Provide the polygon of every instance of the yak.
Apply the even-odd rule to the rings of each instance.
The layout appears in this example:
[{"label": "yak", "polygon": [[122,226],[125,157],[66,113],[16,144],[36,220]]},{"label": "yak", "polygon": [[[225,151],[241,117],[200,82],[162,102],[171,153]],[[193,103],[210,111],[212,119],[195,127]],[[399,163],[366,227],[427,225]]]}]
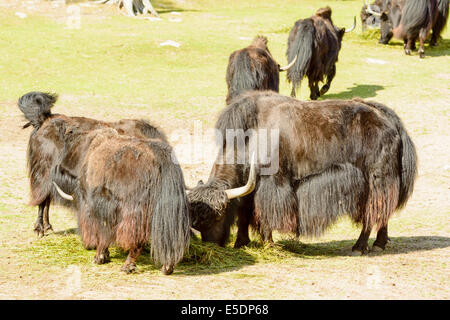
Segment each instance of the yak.
[{"label": "yak", "polygon": [[[331,17],[332,11],[330,7],[326,7],[318,10],[315,15],[307,19],[299,19],[289,33],[287,53],[288,61],[292,61],[297,55],[296,63],[287,71],[287,79],[292,85],[291,97],[295,97],[296,93],[296,88],[298,88],[304,76],[307,76],[309,81],[310,95],[311,100],[315,100],[320,96],[325,94],[329,89],[332,81],[336,73],[336,65],[344,33],[352,31],[355,27],[356,23],[356,16],[354,19],[354,24],[350,29],[338,28],[333,24]],[[318,84],[326,78],[326,82],[320,90]]]},{"label": "yak", "polygon": [[[381,13],[384,4],[386,0],[378,0],[374,1],[371,5],[367,0],[365,0],[365,4],[363,6],[361,10],[360,16],[361,20],[362,28],[363,33],[365,31],[367,27],[374,28],[379,28],[380,26],[380,18],[378,14],[379,13]],[[373,14],[374,11],[377,14]]]},{"label": "yak", "polygon": [[449,0],[391,0],[385,2],[382,13],[372,12],[372,14],[380,17],[380,38],[379,43],[383,44],[387,44],[392,37],[403,40],[405,54],[410,55],[412,50],[416,49],[415,43],[419,38],[419,57],[424,58],[425,54],[424,45],[426,39],[432,30],[432,36],[430,40],[430,46],[436,46],[441,33],[446,24],[448,18],[449,4]]},{"label": "yak", "polygon": [[[95,263],[102,264],[109,261],[108,247],[113,243],[130,252],[121,270],[130,273],[136,271],[136,259],[150,238],[151,252],[154,262],[162,264],[162,273],[171,275],[175,264],[181,260],[190,240],[190,219],[183,175],[170,146],[159,139],[142,139],[119,134],[116,130],[109,128],[86,131],[80,128],[79,124],[74,125],[65,121],[59,121],[60,135],[65,144],[60,163],[52,173],[51,177],[57,191],[61,196],[76,203],[78,224],[83,244],[89,248],[96,247]],[[69,181],[74,185],[73,195],[67,194],[59,184]]]},{"label": "yak", "polygon": [[292,66],[295,61],[296,57],[294,57],[293,61],[286,66],[282,67],[276,63],[269,50],[267,45],[268,41],[266,37],[262,36],[257,36],[253,41],[251,45],[245,48],[235,51],[230,55],[226,73],[226,80],[228,91],[226,99],[227,105],[231,99],[246,91],[257,90],[272,90],[279,93],[279,72],[287,70]]},{"label": "yak", "polygon": [[[245,93],[236,98],[226,107],[217,120],[216,127],[219,137],[232,130],[248,133],[245,137],[245,161],[240,162],[225,161],[223,157],[236,157],[237,145],[225,139],[206,183],[200,183],[188,193],[193,228],[200,231],[202,240],[224,245],[227,241],[231,226],[237,217],[237,237],[234,247],[240,247],[250,242],[248,231],[250,225],[259,232],[263,239],[270,241],[273,230],[292,233],[298,236],[319,236],[342,215],[349,215],[354,222],[362,225],[362,231],[351,251],[355,254],[362,254],[368,251],[368,241],[372,228],[376,227],[378,232],[372,250],[383,250],[388,240],[388,220],[396,210],[404,207],[412,192],[417,173],[417,159],[415,147],[400,119],[393,110],[379,103],[359,99],[314,101],[304,102],[269,91],[255,91]],[[249,153],[255,152],[251,147],[251,139],[259,129],[278,130],[278,151],[269,156],[268,161],[248,161]],[[268,175],[262,170],[278,157],[278,169]],[[273,143],[271,137],[269,151]]]},{"label": "yak", "polygon": [[[49,209],[51,201],[56,201],[63,205],[72,206],[71,203],[61,198],[54,188],[50,179],[50,174],[52,170],[58,163],[64,145],[59,135],[57,124],[58,120],[72,121],[78,124],[80,128],[87,131],[104,127],[111,127],[117,129],[119,133],[130,135],[142,138],[152,138],[167,141],[166,136],[155,127],[143,120],[121,120],[117,122],[105,122],[82,117],[70,117],[60,114],[52,114],[51,109],[57,101],[57,95],[40,92],[29,92],[21,97],[18,101],[18,106],[28,121],[22,128],[26,128],[32,125],[33,129],[29,138],[27,154],[28,174],[30,179],[31,195],[30,205],[38,206],[38,216],[34,229],[38,236],[43,236],[45,232],[52,229],[49,219]],[[73,190],[68,186],[64,186],[70,193]]]}]

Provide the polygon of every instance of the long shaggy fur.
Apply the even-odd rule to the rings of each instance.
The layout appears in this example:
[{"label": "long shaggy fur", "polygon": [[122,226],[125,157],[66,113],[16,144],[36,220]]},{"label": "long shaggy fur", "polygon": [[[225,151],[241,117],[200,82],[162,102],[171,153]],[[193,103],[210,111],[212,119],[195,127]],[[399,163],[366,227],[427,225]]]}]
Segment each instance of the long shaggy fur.
[{"label": "long shaggy fur", "polygon": [[418,38],[421,29],[426,29],[428,33],[431,29],[435,21],[435,17],[437,10],[437,0],[413,0],[415,1],[408,0],[405,4],[402,11],[402,15],[399,27],[394,30],[394,37],[401,39],[406,37],[411,38]]},{"label": "long shaggy fur", "polygon": [[[254,211],[250,220],[260,231],[275,230],[294,232],[299,235],[319,236],[342,215],[349,215],[354,222],[362,225],[364,233],[375,227],[385,228],[394,211],[405,205],[412,192],[417,171],[417,158],[415,148],[401,121],[393,110],[379,103],[361,100],[328,100],[317,102],[303,102],[271,92],[248,92],[235,99],[221,114],[215,127],[223,132],[227,129],[240,129],[275,128],[280,130],[279,159],[279,171],[274,175],[257,177],[257,185],[254,192],[242,199],[224,202],[227,214],[239,216],[241,221],[246,221],[248,213],[241,209],[252,207],[248,202],[254,202]],[[216,181],[228,181],[227,187],[236,187],[245,184],[248,174],[246,170],[240,170],[237,165],[223,165],[215,163],[208,183]],[[199,216],[195,207],[192,211],[193,219],[204,219],[210,230],[202,226],[202,237],[214,240],[216,232],[224,232],[224,228],[219,226],[224,219],[214,211],[214,206],[209,206],[209,199],[199,197],[209,209],[207,218]],[[209,184],[193,189],[200,194],[206,193],[209,189]],[[236,204],[233,210],[229,210],[230,204]]]},{"label": "long shaggy fur", "polygon": [[82,240],[86,246],[107,247],[114,242],[127,251],[141,247],[151,239],[151,253],[155,262],[171,267],[181,260],[189,243],[190,229],[189,211],[185,193],[183,176],[180,167],[172,161],[172,149],[164,142],[153,140],[141,140],[125,136],[120,136],[113,129],[102,129],[80,135],[91,142],[81,168],[78,187],[76,191],[76,200],[81,204],[78,216]]},{"label": "long shaggy fur", "polygon": [[[336,69],[335,65],[338,60],[338,56],[341,46],[342,39],[346,29],[336,27],[333,23],[331,17],[332,12],[330,7],[326,7],[320,9],[310,18],[297,21],[291,30],[289,35],[287,53],[288,61],[292,61],[297,54],[296,64],[287,71],[287,80],[292,83],[291,96],[295,97],[295,91],[299,86],[304,76],[308,77],[311,93],[310,98],[314,100],[327,92],[335,75]],[[318,82],[324,81],[326,78],[326,83],[323,88],[319,91],[318,86]]]},{"label": "long shaggy fur", "polygon": [[[31,92],[22,96],[18,102],[18,107],[24,114],[25,118],[29,121],[24,127],[32,124],[34,128],[30,135],[27,153],[28,172],[30,180],[31,197],[30,205],[39,205],[49,198],[66,206],[73,206],[74,204],[61,198],[52,185],[51,174],[69,194],[74,190],[74,180],[77,176],[76,170],[64,172],[65,176],[57,176],[55,169],[60,162],[60,158],[64,147],[64,137],[67,126],[79,130],[88,131],[100,128],[115,128],[119,133],[146,139],[158,139],[167,142],[165,135],[145,120],[130,120],[126,119],[110,123],[82,117],[69,117],[58,114],[52,114],[51,109],[57,100],[57,95],[40,92]],[[74,169],[77,161],[73,160],[70,168]]]},{"label": "long shaggy fur", "polygon": [[287,72],[287,80],[292,83],[294,89],[299,88],[302,80],[309,70],[314,49],[315,28],[312,19],[306,19],[304,20],[300,20],[296,22],[294,28],[291,29],[288,40],[288,46],[286,54],[289,62],[293,60],[296,55],[298,55],[295,64]]},{"label": "long shaggy fur", "polygon": [[246,91],[253,90],[268,90],[279,91],[279,66],[272,57],[267,46],[267,38],[258,35],[249,47],[234,52],[230,55],[226,75],[226,80],[228,88],[228,92],[226,100],[227,105],[231,99]]},{"label": "long shaggy fur", "polygon": [[433,38],[435,42],[440,38],[441,34],[445,27],[446,26],[449,14],[449,0],[438,0],[438,15],[435,23],[432,30],[433,30]]}]

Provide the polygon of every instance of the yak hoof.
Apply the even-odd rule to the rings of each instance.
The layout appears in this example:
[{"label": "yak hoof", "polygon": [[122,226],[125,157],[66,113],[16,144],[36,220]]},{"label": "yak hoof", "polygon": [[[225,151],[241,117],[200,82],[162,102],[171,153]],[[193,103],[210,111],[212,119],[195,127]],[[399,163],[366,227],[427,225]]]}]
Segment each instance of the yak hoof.
[{"label": "yak hoof", "polygon": [[405,49],[405,54],[407,55],[411,55],[411,50],[409,49]]},{"label": "yak hoof", "polygon": [[323,96],[329,89],[330,88],[328,84],[326,84],[321,88],[320,92],[320,96]]},{"label": "yak hoof", "polygon": [[101,253],[103,254],[98,255],[97,257],[97,254],[94,258],[94,263],[99,264],[104,264],[110,261],[109,257],[109,253],[107,254]]},{"label": "yak hoof", "polygon": [[49,225],[45,225],[44,228],[44,232],[49,231],[54,232],[54,231],[51,224],[47,224]]},{"label": "yak hoof", "polygon": [[385,250],[381,247],[376,245],[375,245],[374,244],[371,251],[374,252],[381,252]]},{"label": "yak hoof", "polygon": [[425,56],[425,55],[424,51],[419,51],[419,56],[422,60]]},{"label": "yak hoof", "polygon": [[37,234],[38,238],[42,238],[44,235],[44,227],[40,224],[36,223],[34,228],[34,232]]},{"label": "yak hoof", "polygon": [[351,253],[352,256],[362,256],[363,254],[363,252],[359,250],[353,250]]},{"label": "yak hoof", "polygon": [[129,274],[133,273],[137,271],[137,268],[135,264],[133,263],[130,263],[126,264],[121,267],[121,271],[125,272],[125,273]]},{"label": "yak hoof", "polygon": [[249,244],[250,242],[250,240],[248,239],[244,240],[236,240],[235,245],[234,243],[234,248],[240,248]]},{"label": "yak hoof", "polygon": [[161,271],[164,275],[168,275],[172,274],[174,270],[174,266],[172,265],[168,266],[164,265],[161,270]]}]

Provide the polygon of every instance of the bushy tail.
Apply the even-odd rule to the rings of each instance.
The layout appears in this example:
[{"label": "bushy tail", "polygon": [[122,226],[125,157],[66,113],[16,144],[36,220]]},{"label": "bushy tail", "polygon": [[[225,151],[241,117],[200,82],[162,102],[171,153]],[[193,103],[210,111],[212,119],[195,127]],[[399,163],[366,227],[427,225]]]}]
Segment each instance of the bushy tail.
[{"label": "bushy tail", "polygon": [[446,25],[448,19],[449,13],[449,0],[439,0],[438,3],[438,15],[437,19],[433,28],[433,33],[435,34],[435,38],[438,39],[441,33]]},{"label": "bushy tail", "polygon": [[185,185],[183,175],[180,166],[173,162],[177,159],[172,159],[171,152],[155,152],[156,156],[162,158],[158,160],[161,165],[160,171],[161,183],[161,189],[156,202],[152,217],[151,234],[151,254],[155,262],[161,264],[169,269],[182,259],[185,251],[188,248],[190,239],[190,219],[188,205],[185,190]]},{"label": "bushy tail", "polygon": [[230,57],[229,65],[227,71],[228,94],[226,99],[226,103],[229,104],[232,99],[242,93],[249,90],[254,90],[262,87],[261,79],[258,78],[256,68],[252,68],[252,62],[249,54],[247,50],[243,50],[238,52]]},{"label": "bushy tail", "polygon": [[406,204],[413,191],[414,185],[417,175],[417,156],[415,146],[408,134],[401,120],[393,110],[379,103],[371,101],[364,101],[364,103],[369,105],[384,113],[395,125],[401,137],[402,144],[399,155],[400,184],[399,197],[397,209],[403,208]]},{"label": "bushy tail", "polygon": [[297,54],[297,59],[295,63],[287,72],[287,80],[293,84],[293,94],[296,88],[298,88],[310,65],[313,53],[315,30],[312,19],[307,19],[298,21],[290,33],[288,41],[288,48],[286,54],[289,62],[293,60]]},{"label": "bushy tail", "polygon": [[45,120],[51,116],[51,109],[57,100],[58,96],[55,94],[39,92],[30,92],[20,97],[18,101],[18,105],[19,109],[23,112],[25,117],[29,122],[22,127],[25,128],[31,125],[35,128],[39,128]]}]

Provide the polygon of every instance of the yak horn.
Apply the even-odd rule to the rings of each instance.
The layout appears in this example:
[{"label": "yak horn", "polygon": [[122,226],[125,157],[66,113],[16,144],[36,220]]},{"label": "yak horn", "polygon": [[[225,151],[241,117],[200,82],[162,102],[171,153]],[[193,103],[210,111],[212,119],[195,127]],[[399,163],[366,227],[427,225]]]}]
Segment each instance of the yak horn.
[{"label": "yak horn", "polygon": [[354,18],[353,26],[349,29],[347,30],[346,28],[345,31],[346,33],[350,32],[354,30],[356,26],[356,15]]},{"label": "yak horn", "polygon": [[75,199],[70,195],[61,190],[57,184],[53,181],[53,183],[59,195],[63,198],[67,200],[72,201]]},{"label": "yak horn", "polygon": [[250,169],[248,181],[246,185],[245,186],[226,190],[225,191],[229,200],[240,197],[242,197],[249,194],[255,189],[256,183],[256,176],[255,159],[255,155],[253,152],[251,159]]},{"label": "yak horn", "polygon": [[297,59],[297,54],[292,61],[287,65],[283,67],[279,67],[279,71],[285,71],[292,67],[295,63]]},{"label": "yak horn", "polygon": [[371,5],[367,5],[366,12],[371,14],[372,15],[376,16],[381,17],[382,14],[374,11],[371,9]]}]

